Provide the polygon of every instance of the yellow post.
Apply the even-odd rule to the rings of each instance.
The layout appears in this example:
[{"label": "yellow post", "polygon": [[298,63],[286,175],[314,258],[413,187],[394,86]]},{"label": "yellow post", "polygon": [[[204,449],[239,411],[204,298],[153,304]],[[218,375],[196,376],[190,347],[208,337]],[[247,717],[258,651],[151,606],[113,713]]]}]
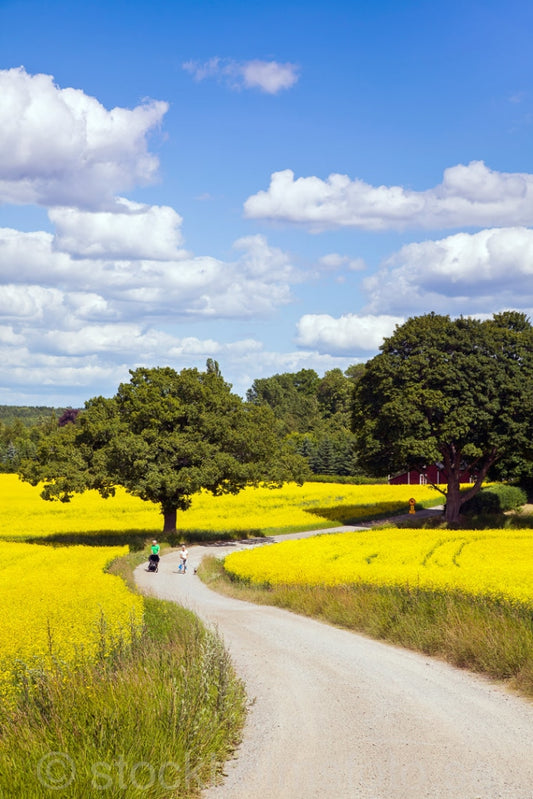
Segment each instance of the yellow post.
[{"label": "yellow post", "polygon": [[415,509],[416,500],[414,498],[410,498],[412,499],[409,499],[409,512],[410,514],[414,514],[416,512]]}]

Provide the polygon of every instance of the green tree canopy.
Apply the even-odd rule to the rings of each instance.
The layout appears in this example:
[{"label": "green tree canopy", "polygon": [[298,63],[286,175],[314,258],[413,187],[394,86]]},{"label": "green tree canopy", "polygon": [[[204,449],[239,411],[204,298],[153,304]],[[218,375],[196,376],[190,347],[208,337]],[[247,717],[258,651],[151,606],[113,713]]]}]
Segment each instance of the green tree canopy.
[{"label": "green tree canopy", "polygon": [[[457,522],[462,503],[477,493],[490,468],[495,464],[521,456],[531,457],[533,440],[533,329],[526,316],[509,310],[485,321],[461,317],[455,320],[434,313],[410,319],[382,344],[381,353],[367,363],[365,371],[356,385],[354,423],[359,457],[366,468],[379,475],[408,468],[424,469],[430,463],[442,462],[447,473],[446,518],[448,522]],[[474,485],[467,493],[460,493],[460,475],[466,468],[478,476]]]},{"label": "green tree canopy", "polygon": [[22,478],[34,484],[44,481],[43,498],[67,501],[73,493],[95,488],[105,497],[113,494],[116,486],[121,485],[131,494],[160,505],[164,518],[164,532],[175,531],[177,511],[189,508],[193,494],[204,488],[214,494],[236,493],[249,484],[281,485],[287,479],[301,480],[304,460],[283,450],[275,433],[274,418],[270,407],[246,405],[224,380],[216,363],[209,360],[206,372],[186,368],[179,373],[170,368],[141,368],[131,372],[131,382],[121,384],[114,398],[97,397],[87,402],[85,408],[72,422],[43,437],[35,459],[25,461],[20,471]]},{"label": "green tree canopy", "polygon": [[303,369],[296,373],[285,373],[255,380],[247,395],[248,403],[271,406],[277,421],[277,430],[280,437],[285,438],[291,449],[305,457],[314,474],[329,474],[350,475],[359,471],[354,455],[354,438],[351,428],[351,422],[354,386],[365,366],[352,366],[344,373],[338,368],[327,371],[321,379],[314,370]]},{"label": "green tree canopy", "polygon": [[268,405],[274,412],[277,422],[278,431],[281,436],[294,432],[304,433],[314,428],[320,419],[319,406],[317,396],[317,390],[321,380],[313,369],[302,369],[298,372],[277,374],[270,377],[256,379],[247,393],[247,401],[253,405]]}]

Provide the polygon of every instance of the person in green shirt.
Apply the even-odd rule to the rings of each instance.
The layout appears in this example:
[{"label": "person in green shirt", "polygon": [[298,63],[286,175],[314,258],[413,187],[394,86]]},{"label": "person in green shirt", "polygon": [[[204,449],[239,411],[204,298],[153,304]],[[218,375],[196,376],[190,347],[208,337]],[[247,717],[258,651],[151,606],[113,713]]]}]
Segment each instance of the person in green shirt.
[{"label": "person in green shirt", "polygon": [[153,539],[151,547],[151,553],[149,557],[150,562],[149,566],[151,566],[150,570],[157,572],[160,558],[160,546],[157,541]]}]

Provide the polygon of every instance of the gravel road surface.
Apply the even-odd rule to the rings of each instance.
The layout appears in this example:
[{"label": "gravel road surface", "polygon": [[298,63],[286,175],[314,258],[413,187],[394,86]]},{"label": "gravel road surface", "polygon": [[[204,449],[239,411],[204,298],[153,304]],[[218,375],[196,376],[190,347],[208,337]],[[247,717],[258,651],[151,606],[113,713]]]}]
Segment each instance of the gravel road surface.
[{"label": "gravel road surface", "polygon": [[143,565],[134,574],[142,591],[186,605],[219,632],[231,654],[238,674],[244,679],[251,705],[241,747],[227,767],[224,783],[205,792],[205,799],[408,799],[533,799],[533,704],[484,679],[459,670],[437,660],[376,641],[282,610],[227,598],[207,589],[193,571],[205,554],[222,554],[250,545],[242,542],[230,546],[191,546],[187,575],[178,573],[178,552],[163,556],[158,574],[148,573]]}]

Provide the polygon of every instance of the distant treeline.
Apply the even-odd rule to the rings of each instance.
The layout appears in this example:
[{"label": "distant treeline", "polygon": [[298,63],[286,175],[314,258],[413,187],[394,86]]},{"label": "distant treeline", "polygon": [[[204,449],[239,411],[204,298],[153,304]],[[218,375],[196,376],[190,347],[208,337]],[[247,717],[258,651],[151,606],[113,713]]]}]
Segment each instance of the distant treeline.
[{"label": "distant treeline", "polygon": [[[348,477],[361,474],[355,457],[354,436],[351,430],[352,400],[354,387],[365,367],[361,364],[351,366],[344,372],[340,369],[329,370],[322,378],[313,369],[303,369],[295,373],[283,373],[255,380],[246,397],[247,402],[254,404],[268,404],[276,415],[278,435],[288,441],[293,449],[306,458],[311,472],[315,475]],[[17,472],[21,459],[33,457],[38,439],[48,427],[74,420],[76,413],[72,408],[58,408],[43,406],[0,406],[0,472]]]},{"label": "distant treeline", "polygon": [[0,405],[0,472],[17,472],[21,459],[33,457],[38,440],[43,432],[56,426],[62,418],[69,414],[72,409],[62,407],[58,408],[47,406],[22,406]]},{"label": "distant treeline", "polygon": [[17,421],[21,422],[27,426],[32,426],[49,420],[52,418],[58,419],[64,412],[67,408],[58,408],[47,406],[30,406],[0,405],[0,422],[4,425],[10,425]]}]

